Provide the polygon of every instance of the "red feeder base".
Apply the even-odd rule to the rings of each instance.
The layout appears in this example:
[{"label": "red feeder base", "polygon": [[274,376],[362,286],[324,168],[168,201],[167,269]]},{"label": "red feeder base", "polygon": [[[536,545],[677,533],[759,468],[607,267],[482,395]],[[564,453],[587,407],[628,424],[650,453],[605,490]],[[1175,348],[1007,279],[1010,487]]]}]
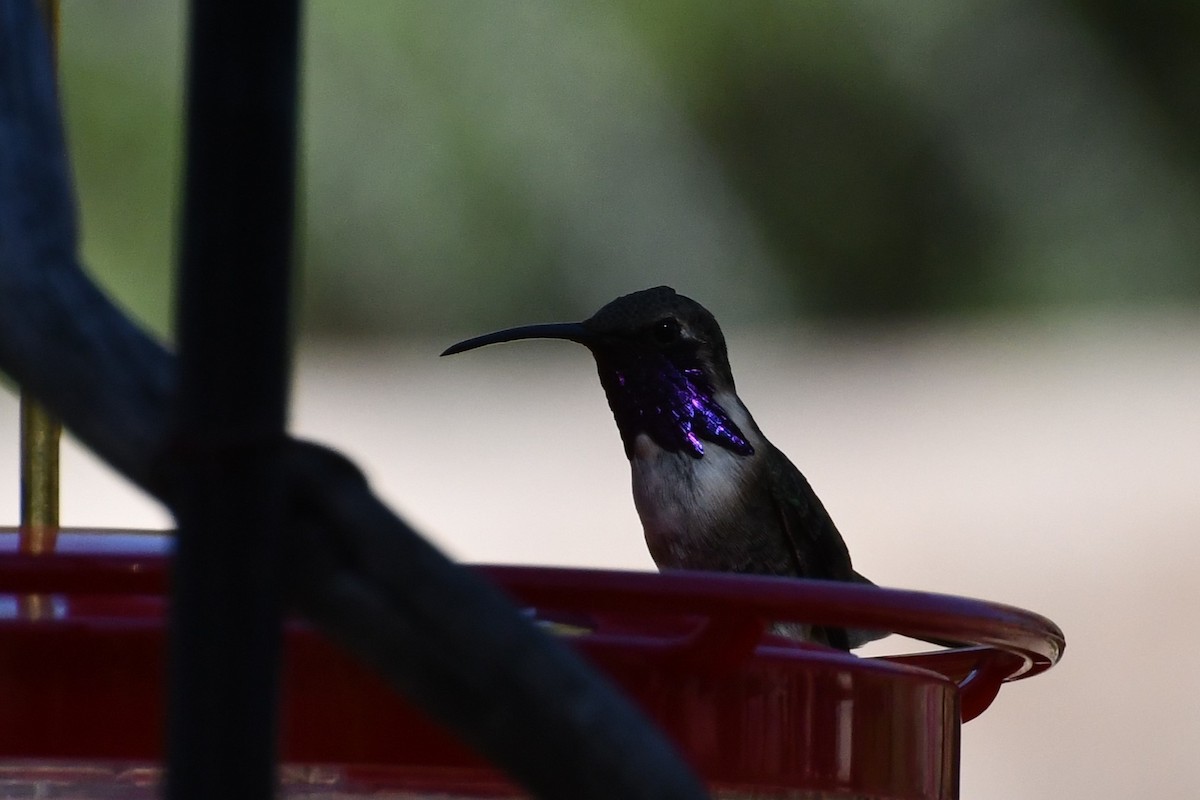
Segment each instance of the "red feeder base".
[{"label": "red feeder base", "polygon": [[[1003,682],[1034,675],[1052,666],[1061,655],[1064,638],[1054,623],[1029,612],[975,600],[854,585],[703,573],[658,574],[512,567],[479,568],[617,682],[669,735],[719,797],[852,797],[951,800],[958,796],[959,726],[988,707]],[[169,537],[150,533],[64,533],[53,556],[20,555],[13,533],[0,533],[0,771],[0,795],[155,797],[164,726],[164,618]],[[301,797],[386,792],[399,797],[513,797],[519,794],[502,776],[387,688],[380,679],[297,620],[287,625],[282,705],[283,796]],[[895,657],[863,658],[764,634],[770,622],[792,620],[891,631],[975,644],[970,647]]]}]

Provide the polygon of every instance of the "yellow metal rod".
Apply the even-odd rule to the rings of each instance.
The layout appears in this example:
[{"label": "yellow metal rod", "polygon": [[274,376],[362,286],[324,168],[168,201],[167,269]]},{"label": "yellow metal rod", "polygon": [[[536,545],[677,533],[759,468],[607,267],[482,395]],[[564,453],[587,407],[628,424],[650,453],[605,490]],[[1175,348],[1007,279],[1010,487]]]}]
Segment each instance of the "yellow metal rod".
[{"label": "yellow metal rod", "polygon": [[28,395],[22,392],[21,403],[21,519],[19,541],[21,552],[36,553],[53,552],[59,527],[59,445],[62,425]]},{"label": "yellow metal rod", "polygon": [[38,6],[46,21],[48,30],[50,33],[53,49],[57,52],[59,37],[60,5],[59,0],[38,0]]},{"label": "yellow metal rod", "polygon": [[[20,445],[21,455],[21,514],[19,544],[21,552],[40,554],[54,551],[59,527],[59,451],[62,426],[28,394],[22,390],[20,403],[21,409]],[[39,0],[39,6],[46,20],[56,63],[59,35],[59,0]]]}]

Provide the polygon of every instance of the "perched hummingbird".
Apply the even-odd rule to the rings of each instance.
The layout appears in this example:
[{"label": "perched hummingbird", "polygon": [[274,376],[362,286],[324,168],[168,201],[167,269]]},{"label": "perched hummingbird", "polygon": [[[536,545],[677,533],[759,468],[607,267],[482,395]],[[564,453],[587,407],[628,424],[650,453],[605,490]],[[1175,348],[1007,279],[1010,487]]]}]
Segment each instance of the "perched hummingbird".
[{"label": "perched hummingbird", "polygon": [[[532,338],[566,339],[590,349],[632,469],[633,496],[651,556],[660,569],[696,569],[870,583],[853,569],[849,552],[835,524],[801,472],[768,441],[737,394],[722,333],[711,312],[665,285],[616,298],[584,322],[523,326],[476,337],[449,347],[443,357],[493,343]],[[786,632],[848,650],[884,634],[835,628],[783,627]]]}]

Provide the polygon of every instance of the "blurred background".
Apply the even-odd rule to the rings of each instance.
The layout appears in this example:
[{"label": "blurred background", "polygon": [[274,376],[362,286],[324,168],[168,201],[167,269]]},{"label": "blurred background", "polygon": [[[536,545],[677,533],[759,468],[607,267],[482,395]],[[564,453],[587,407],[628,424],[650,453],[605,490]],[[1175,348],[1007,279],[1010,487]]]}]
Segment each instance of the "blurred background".
[{"label": "blurred background", "polygon": [[[299,347],[293,427],[357,458],[383,495],[448,551],[462,559],[651,569],[629,495],[628,468],[587,353],[562,343],[523,343],[438,361],[437,352],[460,337],[523,322],[581,319],[615,296],[664,282],[707,305],[724,324],[741,395],[766,433],[810,478],[849,541],[858,568],[882,584],[971,595],[1032,608],[1061,623],[1069,639],[1065,662],[1046,676],[1008,688],[988,714],[964,728],[963,798],[1191,796],[1200,705],[1185,669],[1196,660],[1200,508],[1200,5],[1189,2],[764,2],[331,2],[307,3],[299,229]],[[178,215],[185,21],[181,3],[63,0],[61,69],[65,107],[80,196],[85,262],[114,297],[155,332],[169,339],[173,243]],[[65,457],[63,520],[68,525],[165,526],[169,518],[71,443]],[[16,455],[0,465],[2,519],[16,521]],[[16,400],[0,393],[0,439],[16,454]]]}]

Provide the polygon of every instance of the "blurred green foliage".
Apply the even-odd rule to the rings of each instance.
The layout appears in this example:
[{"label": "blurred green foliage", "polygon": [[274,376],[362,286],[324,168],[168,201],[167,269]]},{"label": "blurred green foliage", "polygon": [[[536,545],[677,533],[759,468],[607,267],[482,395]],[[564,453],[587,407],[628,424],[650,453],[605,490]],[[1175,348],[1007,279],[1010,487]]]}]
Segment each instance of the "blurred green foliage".
[{"label": "blurred green foliage", "polygon": [[[304,324],[311,331],[344,334],[485,328],[517,321],[580,317],[617,294],[659,283],[673,284],[732,320],[790,315],[880,317],[1122,303],[1195,303],[1200,296],[1200,83],[1200,4],[951,0],[914,4],[684,0],[490,3],[455,0],[341,3],[317,0],[306,5],[299,238]],[[117,0],[64,1],[61,76],[79,187],[86,261],[116,297],[160,333],[169,325],[170,277],[180,186],[185,18],[181,3]]]}]

